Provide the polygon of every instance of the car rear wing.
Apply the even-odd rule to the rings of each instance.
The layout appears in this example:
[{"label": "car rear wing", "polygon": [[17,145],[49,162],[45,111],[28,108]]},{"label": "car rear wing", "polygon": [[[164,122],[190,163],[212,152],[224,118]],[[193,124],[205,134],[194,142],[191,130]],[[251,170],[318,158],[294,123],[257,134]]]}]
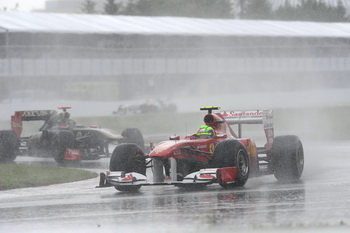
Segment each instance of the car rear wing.
[{"label": "car rear wing", "polygon": [[23,125],[22,122],[25,121],[38,121],[40,120],[47,121],[50,117],[51,116],[57,112],[54,110],[27,110],[23,111],[16,111],[14,115],[11,116],[11,128],[19,138],[21,134],[23,129]]},{"label": "car rear wing", "polygon": [[238,137],[240,138],[242,135],[242,124],[263,124],[266,138],[268,143],[264,146],[270,148],[272,145],[274,137],[273,113],[273,111],[271,110],[256,110],[254,111],[226,111],[220,112],[221,115],[229,125],[238,125]]}]

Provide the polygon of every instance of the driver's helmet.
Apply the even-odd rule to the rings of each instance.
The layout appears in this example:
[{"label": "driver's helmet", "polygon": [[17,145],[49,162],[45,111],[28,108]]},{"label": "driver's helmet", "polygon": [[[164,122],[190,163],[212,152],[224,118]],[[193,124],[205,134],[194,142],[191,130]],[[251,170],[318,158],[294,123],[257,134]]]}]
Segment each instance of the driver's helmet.
[{"label": "driver's helmet", "polygon": [[64,112],[64,119],[69,119],[70,115],[70,113],[66,112]]},{"label": "driver's helmet", "polygon": [[205,125],[204,125],[200,127],[197,133],[198,136],[206,138],[211,138],[215,136],[215,133],[213,128],[209,126]]},{"label": "driver's helmet", "polygon": [[58,120],[61,121],[64,119],[64,113],[62,112],[60,112],[58,116]]}]

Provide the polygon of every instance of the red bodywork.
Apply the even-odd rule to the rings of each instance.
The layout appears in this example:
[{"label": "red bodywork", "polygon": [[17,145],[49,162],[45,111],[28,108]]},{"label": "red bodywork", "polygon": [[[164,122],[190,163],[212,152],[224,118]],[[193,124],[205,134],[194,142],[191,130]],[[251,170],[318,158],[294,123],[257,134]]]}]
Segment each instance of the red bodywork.
[{"label": "red bodywork", "polygon": [[37,121],[39,120],[44,121],[48,120],[51,115],[56,111],[52,110],[31,110],[33,111],[27,110],[29,111],[16,111],[11,117],[11,126],[12,130],[16,133],[17,137],[20,137],[22,133],[23,129],[23,121]]},{"label": "red bodywork", "polygon": [[81,149],[68,149],[68,147],[65,151],[64,158],[66,160],[79,160],[81,159],[80,150]]},{"label": "red bodywork", "polygon": [[16,112],[15,113],[12,117],[11,115],[11,127],[12,129],[16,134],[18,138],[21,136],[23,128],[22,121],[22,112],[20,111]]},{"label": "red bodywork", "polygon": [[[223,116],[219,113],[209,113],[204,117],[204,121],[206,125],[211,126],[215,132],[215,136],[212,138],[201,138],[195,134],[186,137],[182,140],[171,140],[162,142],[157,146],[153,149],[149,155],[152,158],[157,157],[181,159],[194,160],[206,163],[212,158],[214,150],[216,146],[219,142],[229,138],[238,140],[242,142],[246,149],[250,160],[250,172],[251,176],[257,175],[259,171],[258,157],[257,150],[255,143],[250,139],[242,138],[238,138],[229,125]],[[227,173],[222,177],[227,177]]]},{"label": "red bodywork", "polygon": [[216,176],[217,174],[218,183],[226,183],[231,182],[236,180],[237,176],[237,168],[235,167],[230,167],[226,168],[219,168],[217,171]]}]

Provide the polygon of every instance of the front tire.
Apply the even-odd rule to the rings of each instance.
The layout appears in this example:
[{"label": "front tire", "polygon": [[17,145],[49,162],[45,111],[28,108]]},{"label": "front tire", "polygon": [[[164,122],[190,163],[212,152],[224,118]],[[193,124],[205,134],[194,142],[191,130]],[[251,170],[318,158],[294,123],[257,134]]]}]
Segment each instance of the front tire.
[{"label": "front tire", "polygon": [[[116,147],[113,152],[110,161],[110,171],[123,171],[126,173],[134,172],[139,173],[145,175],[146,173],[146,159],[143,151],[138,145],[134,144],[124,143],[126,144],[121,144]],[[123,186],[114,186],[117,190],[125,192],[133,192],[137,191],[142,187],[139,185],[127,186]]]},{"label": "front tire", "polygon": [[293,135],[288,135],[284,136],[279,136],[275,138],[273,142],[272,149],[268,151],[267,155],[270,160],[269,166],[271,171],[278,180],[286,182],[294,181],[300,179],[303,171],[304,165],[304,153],[302,144],[298,137]]},{"label": "front tire", "polygon": [[237,167],[237,175],[236,182],[232,183],[219,183],[223,188],[239,187],[244,186],[248,179],[250,170],[249,163],[249,158],[247,154],[246,150],[244,146],[240,141],[236,140],[232,140],[228,139],[230,140],[225,140],[218,143],[214,151],[213,158],[213,164],[215,168],[233,167]]},{"label": "front tire", "polygon": [[[66,130],[61,130],[59,131],[55,131],[51,132],[53,134],[50,143],[50,147],[54,158],[56,162],[62,164],[66,162],[65,157],[64,159],[65,152],[67,148],[74,148],[75,137],[73,133],[73,132]],[[48,132],[50,135],[50,131]],[[50,153],[50,151],[47,152]]]}]

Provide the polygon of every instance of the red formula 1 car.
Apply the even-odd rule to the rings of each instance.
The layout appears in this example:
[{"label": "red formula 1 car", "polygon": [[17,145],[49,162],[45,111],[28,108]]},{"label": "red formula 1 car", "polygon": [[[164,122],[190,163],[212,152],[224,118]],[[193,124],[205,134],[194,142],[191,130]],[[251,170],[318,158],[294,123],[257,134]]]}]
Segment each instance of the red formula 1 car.
[{"label": "red formula 1 car", "polygon": [[[249,177],[254,177],[267,174],[273,174],[278,180],[287,181],[300,179],[304,165],[304,156],[302,143],[297,136],[291,135],[274,137],[273,116],[271,110],[257,111],[228,111],[215,113],[211,111],[221,109],[217,107],[205,107],[200,109],[208,111],[204,118],[204,123],[214,129],[214,136],[193,134],[187,136],[182,140],[178,137],[171,137],[169,141],[160,142],[147,156],[136,144],[122,144],[117,146],[113,152],[110,162],[110,171],[101,174],[100,187],[107,186],[113,186],[120,191],[138,191],[142,185],[173,185],[181,187],[201,186],[216,183],[225,188],[244,186]],[[267,143],[261,147],[257,147],[255,142],[251,139],[242,137],[242,124],[263,124]],[[153,172],[153,180],[149,181],[146,175],[146,168],[151,168]],[[238,133],[234,133],[230,125],[238,124]]]}]

